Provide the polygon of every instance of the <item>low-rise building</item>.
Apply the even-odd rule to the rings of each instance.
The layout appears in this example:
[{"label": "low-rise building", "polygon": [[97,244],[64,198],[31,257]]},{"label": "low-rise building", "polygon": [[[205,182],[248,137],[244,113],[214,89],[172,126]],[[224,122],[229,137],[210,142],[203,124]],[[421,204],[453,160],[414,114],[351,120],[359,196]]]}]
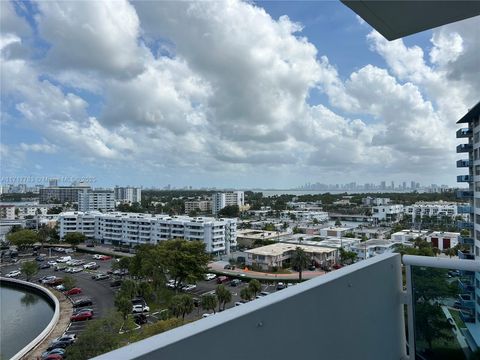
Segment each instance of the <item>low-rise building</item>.
[{"label": "low-rise building", "polygon": [[338,249],[300,244],[279,243],[273,244],[245,251],[246,255],[246,266],[257,266],[263,270],[271,270],[275,268],[280,268],[288,264],[293,253],[297,247],[300,247],[307,255],[316,266],[328,266],[332,265],[336,262]]},{"label": "low-rise building", "polygon": [[185,213],[188,214],[193,211],[208,212],[212,211],[211,210],[211,204],[212,204],[211,200],[188,200],[190,201],[185,201]]},{"label": "low-rise building", "polygon": [[362,204],[366,206],[375,206],[386,205],[390,204],[391,200],[388,198],[374,198],[369,196],[367,197],[362,199]]},{"label": "low-rise building", "polygon": [[404,212],[404,206],[396,204],[394,205],[384,205],[374,206],[372,209],[372,216],[375,223],[382,222],[390,222],[388,223],[396,222],[402,219]]},{"label": "low-rise building", "polygon": [[320,229],[319,234],[320,236],[325,237],[334,237],[338,238],[341,237],[345,237],[346,234],[352,232],[353,228],[349,227],[335,227],[331,226],[333,227],[327,227]]},{"label": "low-rise building", "polygon": [[266,240],[279,241],[281,237],[290,235],[288,233],[277,231],[268,231],[260,230],[247,229],[243,230],[237,230],[237,242],[239,246],[250,248],[254,247],[256,242]]},{"label": "low-rise building", "polygon": [[[458,215],[458,204],[453,202],[436,201],[438,202],[418,202],[412,205],[406,207],[405,213],[412,216],[412,221],[415,222],[421,221],[422,217],[426,216],[435,217],[439,218],[444,216],[448,217],[453,218]],[[468,202],[467,204],[459,204],[461,205],[469,206]]]},{"label": "low-rise building", "polygon": [[460,233],[456,232],[446,232],[436,231],[431,233],[426,236],[426,241],[432,244],[433,247],[437,248],[442,251],[451,248],[455,247],[459,243],[458,238],[460,237]]},{"label": "low-rise building", "polygon": [[406,245],[400,242],[385,240],[380,240],[374,239],[376,240],[368,240],[354,246],[350,249],[357,254],[357,260],[363,260],[378,255],[388,252],[393,252],[397,246],[401,244]]},{"label": "low-rise building", "polygon": [[428,230],[414,230],[407,229],[394,233],[390,236],[392,241],[403,242],[408,242],[413,240],[417,238],[421,238],[425,240],[428,234]]},{"label": "low-rise building", "polygon": [[390,228],[380,227],[367,227],[359,226],[353,230],[353,234],[358,238],[366,237],[368,239],[388,239],[390,231]]},{"label": "low-rise building", "polygon": [[283,220],[309,221],[317,220],[319,222],[324,222],[328,220],[328,213],[323,211],[317,211],[297,210],[286,210],[281,212],[280,217]]}]

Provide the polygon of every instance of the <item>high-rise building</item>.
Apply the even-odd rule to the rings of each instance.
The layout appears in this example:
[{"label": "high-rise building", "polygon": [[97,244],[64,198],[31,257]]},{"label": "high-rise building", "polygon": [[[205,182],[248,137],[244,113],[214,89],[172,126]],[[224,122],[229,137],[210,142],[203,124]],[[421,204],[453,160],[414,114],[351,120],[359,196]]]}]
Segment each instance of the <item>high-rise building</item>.
[{"label": "high-rise building", "polygon": [[216,214],[222,209],[227,206],[236,205],[240,207],[244,206],[244,191],[232,191],[234,192],[214,193],[212,196],[212,214]]},{"label": "high-rise building", "polygon": [[58,185],[58,179],[54,178],[50,179],[49,180],[49,187],[57,187]]},{"label": "high-rise building", "polygon": [[92,211],[96,210],[104,212],[113,211],[115,208],[115,202],[114,191],[109,189],[97,189],[93,190],[89,189],[79,192],[78,199],[78,207],[79,211],[85,212]]},{"label": "high-rise building", "polygon": [[[465,124],[469,127],[458,129],[455,137],[467,140],[468,142],[457,146],[457,152],[466,156],[462,159],[457,161],[457,167],[466,169],[467,174],[457,176],[457,182],[464,182],[468,184],[468,190],[463,190],[458,192],[459,197],[470,202],[470,206],[466,207],[465,211],[469,211],[471,222],[465,222],[463,221],[458,223],[460,230],[468,230],[469,235],[460,237],[459,242],[469,247],[470,251],[458,251],[459,258],[470,259],[476,261],[480,261],[480,154],[480,101],[464,116],[456,123],[461,124]],[[473,273],[470,283],[474,285],[470,287],[473,311],[472,315],[461,311],[463,319],[472,339],[480,348],[480,273]],[[468,276],[468,272],[463,275]]]},{"label": "high-rise building", "polygon": [[115,200],[120,202],[129,203],[141,202],[141,188],[133,187],[122,187],[116,186],[114,189],[115,196]]}]

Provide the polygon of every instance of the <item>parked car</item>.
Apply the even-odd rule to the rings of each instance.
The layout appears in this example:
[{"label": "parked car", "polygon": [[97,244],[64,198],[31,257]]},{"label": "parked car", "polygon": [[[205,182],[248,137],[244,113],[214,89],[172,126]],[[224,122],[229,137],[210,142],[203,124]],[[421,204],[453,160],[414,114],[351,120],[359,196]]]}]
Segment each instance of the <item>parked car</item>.
[{"label": "parked car", "polygon": [[137,304],[132,306],[132,313],[138,313],[149,312],[150,310],[149,306],[140,304]]},{"label": "parked car", "polygon": [[146,324],[148,322],[147,317],[145,314],[139,313],[133,314],[134,322],[138,325]]},{"label": "parked car", "polygon": [[100,273],[100,274],[93,275],[92,278],[93,279],[96,281],[108,279],[111,277],[107,274]]},{"label": "parked car", "polygon": [[202,315],[202,318],[204,318],[214,315],[214,313],[206,313]]},{"label": "parked car", "polygon": [[50,268],[50,265],[47,263],[44,263],[40,264],[39,268],[41,269],[45,269]]},{"label": "parked car", "polygon": [[333,267],[333,269],[339,269],[343,267],[341,264],[335,264],[331,267]]},{"label": "parked car", "polygon": [[48,348],[47,347],[47,351],[50,351],[57,348],[65,348],[70,345],[71,345],[75,342],[75,338],[70,336],[64,336],[66,335],[63,336],[58,338],[51,342]]},{"label": "parked car", "polygon": [[73,267],[70,272],[73,273],[77,273],[83,271],[83,268],[81,267]]},{"label": "parked car", "polygon": [[217,277],[217,284],[220,284],[225,283],[229,281],[229,277],[225,276],[221,276]]},{"label": "parked car", "polygon": [[48,355],[45,357],[40,358],[43,360],[63,360],[65,357],[62,355],[57,353],[53,353]]},{"label": "parked car", "polygon": [[57,348],[50,351],[46,351],[41,354],[41,360],[45,360],[51,355],[58,355],[62,356],[62,359],[66,357],[64,355],[66,351],[66,350],[61,348]]},{"label": "parked car", "polygon": [[63,279],[61,278],[57,278],[53,280],[47,282],[46,284],[51,286],[54,287],[58,285],[63,284]]},{"label": "parked car", "polygon": [[94,304],[90,298],[80,298],[82,299],[77,299],[73,301],[72,302],[72,306],[77,308],[78,307],[90,306]]},{"label": "parked car", "polygon": [[121,286],[122,282],[122,280],[114,280],[110,282],[110,287],[116,287]]},{"label": "parked car", "polygon": [[99,268],[99,264],[98,266],[96,262],[90,262],[84,265],[83,266],[84,269],[91,269],[95,270],[95,269]]},{"label": "parked car", "polygon": [[194,284],[188,284],[182,287],[183,292],[184,291],[190,291],[194,290],[197,286]]},{"label": "parked car", "polygon": [[11,278],[16,277],[20,275],[21,275],[21,271],[17,270],[12,270],[14,271],[11,271],[4,276]]},{"label": "parked car", "polygon": [[84,311],[88,311],[92,313],[92,314],[94,313],[93,308],[87,307],[83,307],[79,308],[73,309],[73,314],[77,314]]},{"label": "parked car", "polygon": [[65,257],[61,257],[57,259],[57,262],[66,263],[71,260],[72,260],[71,256],[63,256]]},{"label": "parked car", "polygon": [[95,254],[91,257],[96,260],[100,260],[103,255],[97,254]]},{"label": "parked car", "polygon": [[38,281],[44,284],[51,280],[53,280],[57,278],[56,276],[45,276],[41,277]]},{"label": "parked car", "polygon": [[83,311],[72,315],[70,319],[72,321],[81,321],[88,320],[92,319],[93,315],[93,313],[89,311]]},{"label": "parked car", "polygon": [[46,258],[42,256],[38,256],[34,259],[39,262],[43,262],[45,259]]},{"label": "parked car", "polygon": [[66,289],[66,287],[62,284],[55,286],[55,289],[59,291],[65,291]]},{"label": "parked car", "polygon": [[212,280],[216,278],[216,274],[210,273],[208,273],[204,275],[204,279],[207,281],[208,281]]},{"label": "parked car", "polygon": [[111,260],[112,258],[112,256],[105,255],[101,255],[100,259],[98,259],[103,261],[107,260]]},{"label": "parked car", "polygon": [[49,260],[51,261],[48,261],[48,264],[51,266],[56,266],[57,264],[57,262],[53,260]]},{"label": "parked car", "polygon": [[235,287],[241,284],[242,282],[241,280],[237,279],[232,279],[230,282],[230,286]]},{"label": "parked car", "polygon": [[235,265],[232,265],[228,264],[224,266],[224,269],[233,270],[235,269]]},{"label": "parked car", "polygon": [[286,288],[286,286],[283,282],[279,282],[278,284],[277,282],[276,290],[281,290]]},{"label": "parked car", "polygon": [[74,295],[82,293],[82,289],[77,287],[75,287],[65,292],[65,295]]}]

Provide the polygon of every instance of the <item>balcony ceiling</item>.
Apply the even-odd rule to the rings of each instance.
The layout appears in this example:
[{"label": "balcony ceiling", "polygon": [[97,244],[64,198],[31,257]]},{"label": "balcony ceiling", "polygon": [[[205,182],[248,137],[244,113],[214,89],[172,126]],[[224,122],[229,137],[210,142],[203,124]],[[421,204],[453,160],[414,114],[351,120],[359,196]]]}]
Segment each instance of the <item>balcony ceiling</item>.
[{"label": "balcony ceiling", "polygon": [[342,0],[342,2],[356,13],[363,19],[380,33],[388,40],[393,40],[419,32],[464,19],[480,15],[480,1],[400,1],[396,0],[384,1]]}]

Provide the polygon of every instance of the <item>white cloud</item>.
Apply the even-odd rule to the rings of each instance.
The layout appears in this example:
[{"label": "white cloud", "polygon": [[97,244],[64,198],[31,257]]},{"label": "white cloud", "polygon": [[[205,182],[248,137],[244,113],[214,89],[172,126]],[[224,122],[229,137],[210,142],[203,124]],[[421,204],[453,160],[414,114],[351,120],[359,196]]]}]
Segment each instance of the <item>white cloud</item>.
[{"label": "white cloud", "polygon": [[34,143],[32,144],[20,143],[20,149],[27,152],[29,151],[32,152],[43,153],[48,154],[52,154],[56,153],[58,149],[56,145],[45,143]]}]

